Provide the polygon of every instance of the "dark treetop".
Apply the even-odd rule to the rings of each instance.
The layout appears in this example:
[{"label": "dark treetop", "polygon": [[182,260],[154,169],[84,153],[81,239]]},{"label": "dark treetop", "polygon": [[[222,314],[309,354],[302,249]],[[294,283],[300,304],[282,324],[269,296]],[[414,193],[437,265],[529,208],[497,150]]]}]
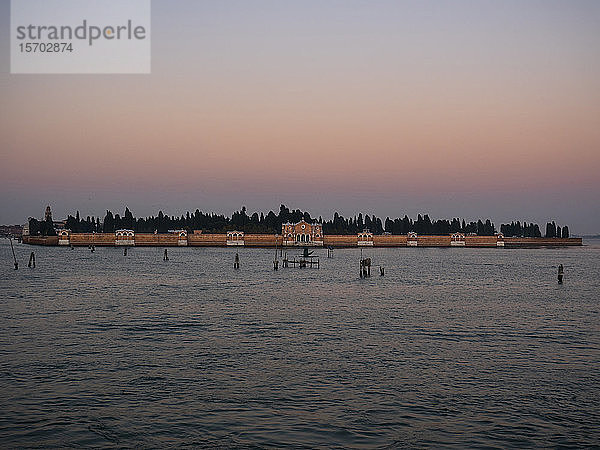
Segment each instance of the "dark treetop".
[{"label": "dark treetop", "polygon": [[[81,218],[78,211],[75,216],[69,215],[64,226],[74,232],[102,232],[109,233],[119,229],[131,229],[137,232],[164,233],[170,230],[181,229],[220,233],[230,230],[239,230],[248,233],[281,233],[281,224],[289,222],[294,223],[302,220],[322,223],[324,234],[355,234],[367,229],[376,234],[390,233],[395,234],[406,234],[411,231],[421,235],[445,235],[457,232],[468,234],[473,233],[479,235],[494,235],[497,231],[490,219],[467,222],[458,218],[448,219],[431,219],[427,214],[423,215],[419,214],[416,220],[407,217],[392,219],[388,217],[384,220],[374,215],[361,214],[346,218],[336,212],[330,220],[314,218],[307,212],[289,209],[281,204],[278,215],[271,211],[266,214],[255,212],[249,216],[245,207],[228,217],[222,214],[204,213],[197,209],[192,213],[188,212],[180,217],[164,215],[161,210],[157,215],[144,218],[136,218],[127,207],[123,216],[107,211],[103,221],[94,217]],[[541,237],[538,224],[517,222],[501,225],[500,230],[505,236]],[[53,235],[55,231],[51,220],[39,221],[33,218],[29,220],[30,234]],[[568,237],[568,227],[556,226],[553,221],[546,226],[546,237]]]}]

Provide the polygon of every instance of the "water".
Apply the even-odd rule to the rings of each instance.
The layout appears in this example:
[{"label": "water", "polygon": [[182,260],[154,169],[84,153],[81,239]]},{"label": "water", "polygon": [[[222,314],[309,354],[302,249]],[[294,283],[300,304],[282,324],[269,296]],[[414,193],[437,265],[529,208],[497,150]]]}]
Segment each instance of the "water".
[{"label": "water", "polygon": [[[168,262],[162,262],[162,248],[133,248],[126,257],[116,248],[75,249],[16,246],[21,268],[14,272],[8,240],[0,240],[0,441],[3,447],[128,447],[246,447],[250,446],[351,447],[508,447],[600,445],[600,241],[587,241],[583,248],[545,249],[371,249],[363,251],[386,268],[385,277],[358,278],[358,249],[335,250],[333,260],[320,248],[321,269],[272,269],[273,249],[170,248]],[[557,264],[565,266],[565,285],[556,284]],[[28,254],[35,250],[38,268],[27,269]],[[233,271],[234,252],[240,253],[242,269]]]}]

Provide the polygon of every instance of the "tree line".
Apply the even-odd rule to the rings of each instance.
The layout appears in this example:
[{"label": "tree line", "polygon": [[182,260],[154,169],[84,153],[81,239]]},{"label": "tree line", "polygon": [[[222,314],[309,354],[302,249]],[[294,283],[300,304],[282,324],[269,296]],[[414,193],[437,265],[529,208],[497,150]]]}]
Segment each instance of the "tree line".
[{"label": "tree line", "polygon": [[[525,221],[522,225],[519,221],[508,224],[502,224],[500,230],[505,236],[516,237],[541,237],[542,235],[538,225],[533,223],[528,224]],[[568,226],[566,225],[562,227],[557,225],[553,221],[547,223],[544,237],[549,238],[568,238],[570,235]]]},{"label": "tree line", "polygon": [[[344,217],[336,212],[329,221],[321,217],[313,218],[308,212],[297,209],[292,210],[281,204],[278,214],[270,210],[267,214],[255,212],[249,215],[245,207],[228,217],[222,214],[208,213],[202,212],[198,209],[179,216],[167,216],[160,210],[156,216],[136,218],[127,207],[122,215],[107,211],[102,221],[97,217],[81,218],[79,212],[68,216],[65,222],[65,227],[73,232],[98,232],[111,233],[119,229],[130,229],[142,233],[165,233],[171,230],[185,229],[189,231],[198,230],[209,233],[222,233],[232,230],[237,230],[249,233],[262,233],[271,234],[280,233],[283,223],[296,223],[302,220],[321,223],[324,234],[356,234],[366,229],[376,234],[388,233],[397,235],[415,232],[420,235],[447,235],[455,232],[480,235],[494,235],[497,231],[495,225],[489,219],[466,222],[465,219],[431,219],[428,214],[420,215],[414,220],[406,215],[401,218],[393,218],[388,217],[383,220],[377,216],[360,213],[352,217]],[[532,237],[542,237],[538,224],[517,222],[501,225],[500,230],[505,236]],[[52,221],[40,221],[32,218],[29,222],[30,234],[56,235]],[[561,227],[552,222],[546,227],[546,237],[569,237],[568,226]]]}]

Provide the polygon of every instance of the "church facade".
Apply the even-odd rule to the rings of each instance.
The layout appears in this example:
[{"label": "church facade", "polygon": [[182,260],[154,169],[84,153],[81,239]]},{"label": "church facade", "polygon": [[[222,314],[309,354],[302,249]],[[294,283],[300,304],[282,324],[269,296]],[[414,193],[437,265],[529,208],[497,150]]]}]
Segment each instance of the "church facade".
[{"label": "church facade", "polygon": [[303,220],[295,224],[287,223],[282,224],[282,242],[284,246],[323,246],[323,240],[322,225],[317,223],[309,223]]}]

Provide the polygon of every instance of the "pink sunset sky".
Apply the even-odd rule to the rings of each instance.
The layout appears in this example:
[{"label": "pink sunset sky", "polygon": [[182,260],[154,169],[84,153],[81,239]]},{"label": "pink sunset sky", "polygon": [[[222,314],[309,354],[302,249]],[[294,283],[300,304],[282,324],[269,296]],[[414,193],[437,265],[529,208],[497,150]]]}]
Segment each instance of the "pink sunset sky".
[{"label": "pink sunset sky", "polygon": [[393,217],[426,213],[433,217],[491,218],[497,224],[514,219],[570,225],[572,233],[600,233],[600,2],[596,1],[234,1],[152,1],[152,75],[9,75],[9,1],[0,0],[0,152],[0,224],[24,223],[28,216],[42,216],[46,204],[51,204],[56,218],[75,212],[103,217],[107,208],[121,213],[127,205],[135,215],[178,214],[197,209],[228,214],[244,205],[251,211],[278,210],[280,203],[328,217],[336,210],[345,216],[361,212]]}]

